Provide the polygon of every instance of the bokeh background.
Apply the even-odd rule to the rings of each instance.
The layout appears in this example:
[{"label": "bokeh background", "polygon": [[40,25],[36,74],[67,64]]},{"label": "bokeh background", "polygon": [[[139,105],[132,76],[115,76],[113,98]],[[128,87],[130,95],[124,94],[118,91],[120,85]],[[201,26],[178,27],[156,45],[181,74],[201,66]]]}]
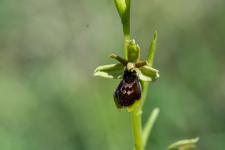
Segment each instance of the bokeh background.
[{"label": "bokeh background", "polygon": [[[130,116],[125,110],[118,111],[114,104],[112,95],[119,81],[93,77],[93,71],[98,65],[114,63],[108,56],[113,52],[123,56],[123,40],[121,24],[112,0],[0,0],[0,150],[131,150],[133,146],[133,140],[131,131]],[[156,28],[159,35],[155,63],[155,67],[160,70],[161,78],[151,85],[148,97],[144,107],[143,120],[145,122],[149,114],[154,107],[159,107],[161,112],[148,143],[147,149],[160,150],[165,150],[167,146],[177,140],[185,138],[200,137],[200,141],[197,150],[225,150],[225,18],[225,0],[219,0],[132,0],[131,27],[132,35],[142,48],[142,58],[144,58],[154,31]]]}]

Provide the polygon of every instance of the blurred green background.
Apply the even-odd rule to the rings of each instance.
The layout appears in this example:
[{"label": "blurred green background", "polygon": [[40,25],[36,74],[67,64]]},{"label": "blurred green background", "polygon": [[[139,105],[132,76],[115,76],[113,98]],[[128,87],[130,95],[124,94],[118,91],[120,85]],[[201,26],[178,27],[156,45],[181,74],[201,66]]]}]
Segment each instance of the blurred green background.
[{"label": "blurred green background", "polygon": [[[118,111],[114,104],[112,95],[119,81],[93,77],[93,71],[98,65],[114,63],[108,56],[113,52],[123,56],[123,42],[122,29],[119,18],[112,0],[0,0],[0,150],[131,150],[133,146],[133,141],[130,122],[130,117],[126,110]],[[145,122],[149,114],[154,107],[159,107],[161,111],[155,127],[149,140],[147,149],[160,150],[165,150],[168,145],[177,140],[185,138],[200,137],[200,141],[197,150],[225,150],[225,144],[225,28],[225,0],[220,0],[132,0],[131,24],[132,34],[142,49],[142,57],[146,54],[149,43],[155,29],[157,29],[159,36],[158,40],[155,67],[160,70],[161,78],[150,87],[150,91],[143,111],[143,121]]]}]

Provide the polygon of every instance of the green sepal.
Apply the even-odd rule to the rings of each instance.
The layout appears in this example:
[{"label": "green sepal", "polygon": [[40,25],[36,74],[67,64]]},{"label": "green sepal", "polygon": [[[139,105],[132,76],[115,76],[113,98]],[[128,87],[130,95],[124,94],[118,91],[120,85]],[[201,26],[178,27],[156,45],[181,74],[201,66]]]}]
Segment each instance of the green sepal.
[{"label": "green sepal", "polygon": [[140,72],[139,71],[139,76],[140,80],[145,81],[153,81],[157,79],[158,77],[159,79],[160,74],[159,76],[159,71],[155,69],[148,65],[146,65],[144,66],[139,68]]},{"label": "green sepal", "polygon": [[94,76],[98,76],[106,78],[115,79],[121,79],[123,74],[124,68],[124,66],[120,63],[116,64],[112,64],[100,66],[96,68],[94,72]]},{"label": "green sepal", "polygon": [[186,150],[196,147],[196,144],[199,140],[198,136],[197,138],[191,139],[187,139],[178,141],[172,144],[168,147],[168,150]]},{"label": "green sepal", "polygon": [[140,48],[138,44],[136,44],[134,39],[129,41],[127,46],[128,54],[128,62],[137,62],[139,60],[140,56]]},{"label": "green sepal", "polygon": [[142,74],[141,70],[138,74],[139,79],[142,81],[150,82],[153,81],[152,78],[149,77],[143,74]]}]

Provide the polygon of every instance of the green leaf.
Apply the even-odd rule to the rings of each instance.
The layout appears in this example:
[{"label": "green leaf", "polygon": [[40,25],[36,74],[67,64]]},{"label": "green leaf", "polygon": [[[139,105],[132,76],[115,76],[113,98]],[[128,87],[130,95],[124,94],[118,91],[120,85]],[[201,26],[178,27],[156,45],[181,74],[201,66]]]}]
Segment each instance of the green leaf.
[{"label": "green leaf", "polygon": [[124,66],[123,65],[119,63],[120,64],[112,64],[100,66],[96,68],[94,72],[94,76],[98,76],[106,78],[114,79],[118,79],[122,78],[123,73],[124,69]]},{"label": "green leaf", "polygon": [[187,150],[195,147],[197,142],[199,141],[199,140],[198,136],[197,138],[191,139],[187,139],[178,141],[172,144],[168,147],[168,150]]},{"label": "green leaf", "polygon": [[[149,81],[153,81],[157,79],[158,77],[159,79],[159,71],[155,69],[148,65],[146,65],[144,66],[139,68],[140,72],[141,70],[140,79],[142,75],[142,78],[146,79],[150,78],[151,80],[150,79]],[[143,80],[144,81],[148,81],[148,80]]]},{"label": "green leaf", "polygon": [[157,39],[157,31],[155,31],[153,37],[153,38],[150,44],[148,56],[147,60],[151,65],[152,67],[153,63],[153,62],[155,54],[156,45]]},{"label": "green leaf", "polygon": [[128,62],[137,62],[138,59],[139,61],[140,55],[140,48],[138,44],[136,44],[134,39],[129,41],[127,46],[128,54]]},{"label": "green leaf", "polygon": [[146,146],[147,142],[148,139],[151,133],[153,127],[159,114],[159,110],[160,112],[159,108],[154,108],[154,109],[151,113],[145,126],[143,130],[143,145]]}]

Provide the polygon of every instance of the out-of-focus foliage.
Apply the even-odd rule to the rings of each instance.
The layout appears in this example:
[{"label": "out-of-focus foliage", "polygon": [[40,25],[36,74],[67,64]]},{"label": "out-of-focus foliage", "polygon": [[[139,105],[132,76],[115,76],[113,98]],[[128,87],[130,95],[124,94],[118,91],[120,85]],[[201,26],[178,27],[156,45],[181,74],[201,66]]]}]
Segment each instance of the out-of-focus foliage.
[{"label": "out-of-focus foliage", "polygon": [[[108,56],[113,52],[123,56],[123,50],[122,27],[113,0],[0,0],[0,7],[0,146],[0,150],[129,150],[133,147],[130,123],[130,117],[127,111],[118,111],[114,104],[112,94],[120,80],[109,80],[93,77],[93,69],[100,64],[109,64],[114,62]],[[149,147],[156,150],[164,150],[168,145],[177,140],[200,136],[200,142],[197,149],[202,150],[224,150],[225,144],[225,72],[224,68],[225,62],[225,0],[172,0],[168,1],[160,0],[132,0],[131,16],[132,34],[141,48],[143,57],[147,52],[149,42],[156,28],[158,32],[158,38],[155,67],[160,69],[161,78],[151,85],[150,92],[146,102],[143,114],[145,122],[153,107],[160,107],[161,113],[150,138]]]}]

